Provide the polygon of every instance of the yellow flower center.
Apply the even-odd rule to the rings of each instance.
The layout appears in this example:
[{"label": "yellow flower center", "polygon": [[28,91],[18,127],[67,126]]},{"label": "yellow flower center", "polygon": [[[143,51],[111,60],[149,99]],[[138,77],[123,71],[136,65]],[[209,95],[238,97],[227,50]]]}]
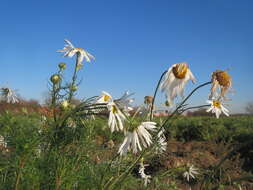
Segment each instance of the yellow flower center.
[{"label": "yellow flower center", "polygon": [[187,63],[183,62],[181,63],[175,64],[177,65],[173,67],[172,70],[173,73],[176,78],[180,79],[184,79],[188,70],[188,66]]},{"label": "yellow flower center", "polygon": [[105,102],[108,102],[110,100],[110,96],[106,95],[105,94],[103,98]]},{"label": "yellow flower center", "polygon": [[214,100],[213,102],[213,106],[219,108],[221,108],[221,104],[218,100]]},{"label": "yellow flower center", "polygon": [[231,78],[229,74],[225,71],[218,70],[214,72],[214,74],[216,78],[217,82],[218,80],[219,85],[226,87],[229,87],[231,84]]},{"label": "yellow flower center", "polygon": [[114,104],[112,107],[112,113],[115,114],[118,112],[117,108]]}]

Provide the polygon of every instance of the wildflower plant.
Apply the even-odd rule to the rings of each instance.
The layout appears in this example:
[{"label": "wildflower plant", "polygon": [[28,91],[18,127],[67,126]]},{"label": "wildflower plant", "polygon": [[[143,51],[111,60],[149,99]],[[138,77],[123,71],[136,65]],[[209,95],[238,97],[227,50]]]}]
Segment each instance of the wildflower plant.
[{"label": "wildflower plant", "polygon": [[[67,180],[66,168],[63,165],[68,162],[68,169],[73,171],[72,176],[76,181],[65,189],[73,189],[73,187],[81,187],[82,180],[75,176],[75,168],[71,168],[71,164],[68,158],[74,155],[76,158],[75,162],[90,171],[88,179],[95,181],[96,178],[94,170],[89,168],[90,160],[94,153],[88,149],[82,150],[72,147],[76,142],[76,138],[87,138],[83,141],[84,145],[95,141],[91,137],[91,133],[92,127],[86,127],[91,118],[98,121],[102,117],[106,117],[108,121],[105,130],[112,134],[119,133],[122,138],[110,162],[103,165],[102,169],[98,167],[98,173],[102,173],[97,181],[98,186],[97,189],[117,189],[123,183],[134,168],[140,163],[139,169],[139,173],[144,182],[144,186],[148,186],[152,181],[151,175],[147,175],[145,169],[146,164],[144,164],[142,158],[148,155],[162,154],[168,149],[165,134],[168,130],[168,125],[169,121],[188,110],[204,107],[209,107],[207,111],[212,111],[218,119],[222,112],[228,116],[228,110],[222,105],[225,100],[225,95],[231,86],[231,78],[227,72],[218,70],[213,73],[210,81],[199,85],[194,89],[184,99],[184,88],[188,81],[196,82],[195,77],[191,71],[188,63],[183,62],[172,65],[169,69],[163,72],[158,82],[153,96],[146,96],[144,102],[147,106],[148,113],[146,117],[142,117],[136,118],[141,109],[139,108],[135,109],[132,105],[134,100],[133,93],[125,92],[120,98],[115,98],[108,92],[102,91],[101,95],[81,100],[78,104],[72,103],[82,81],[78,81],[79,70],[83,69],[84,62],[91,62],[95,60],[95,57],[82,48],[76,48],[69,40],[65,40],[65,44],[64,48],[57,51],[63,54],[66,58],[76,58],[70,81],[66,80],[65,73],[69,72],[69,65],[62,62],[58,64],[58,71],[52,74],[49,79],[49,84],[51,99],[49,114],[43,117],[43,128],[39,130],[38,136],[42,136],[46,134],[43,138],[43,143],[37,143],[36,146],[39,150],[39,157],[43,155],[47,158],[43,161],[55,170],[52,173],[45,169],[44,176],[51,175],[55,182],[56,189],[61,189],[62,185],[62,181]],[[174,110],[170,115],[160,122],[156,122],[153,116],[154,106],[157,93],[159,89],[166,94],[166,104],[171,107],[174,106]],[[208,105],[187,106],[186,102],[199,88],[212,84]],[[1,98],[10,103],[16,103],[18,100],[14,92],[8,88],[1,88]],[[198,173],[192,164],[184,174],[184,176],[188,181]],[[130,160],[123,170],[120,161]],[[101,161],[96,154],[94,162],[98,165]],[[109,177],[104,175],[109,170],[115,175]],[[177,97],[183,98],[178,104],[174,103]],[[85,137],[79,132],[85,130]],[[53,153],[56,155],[60,155],[60,159],[54,157]],[[43,182],[42,186],[50,182],[50,180]],[[115,166],[114,162],[119,162],[118,166]],[[216,90],[220,87],[220,91]]]}]

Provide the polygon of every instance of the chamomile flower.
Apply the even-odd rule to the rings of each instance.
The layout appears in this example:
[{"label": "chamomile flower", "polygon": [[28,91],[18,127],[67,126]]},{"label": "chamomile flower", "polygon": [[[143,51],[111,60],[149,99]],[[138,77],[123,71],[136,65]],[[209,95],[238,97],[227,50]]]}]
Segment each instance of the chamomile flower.
[{"label": "chamomile flower", "polygon": [[112,96],[108,93],[104,91],[103,90],[101,96],[97,99],[96,103],[108,103],[113,101]]},{"label": "chamomile flower", "polygon": [[117,99],[114,101],[119,107],[121,109],[125,111],[132,111],[133,109],[131,105],[131,104],[134,100],[135,99],[129,97],[131,96],[135,93],[131,93],[131,95],[127,90],[122,96],[121,98]]},{"label": "chamomile flower", "polygon": [[160,87],[163,93],[165,91],[168,103],[169,102],[171,106],[175,97],[179,96],[183,97],[184,88],[187,82],[190,80],[193,82],[195,82],[195,78],[191,71],[190,70],[187,63],[186,62],[183,62],[172,65],[171,67],[170,67],[165,75],[164,79],[161,84]]},{"label": "chamomile flower", "polygon": [[11,103],[15,104],[13,103],[18,103],[19,101],[15,93],[15,91],[9,88],[1,88],[0,93],[1,91],[1,98],[2,100],[8,102],[6,103]]},{"label": "chamomile flower", "polygon": [[216,71],[212,73],[212,83],[211,92],[209,96],[209,99],[211,99],[217,96],[217,88],[221,89],[220,90],[219,96],[222,98],[226,99],[225,95],[231,87],[232,85],[232,81],[231,77],[226,71],[216,70]]},{"label": "chamomile flower", "polygon": [[146,187],[149,182],[150,184],[151,179],[150,181],[151,175],[149,175],[145,174],[145,166],[148,166],[148,164],[143,164],[143,161],[141,161],[139,169],[139,173],[141,177],[144,181],[144,186]]},{"label": "chamomile flower", "polygon": [[111,132],[114,132],[116,129],[116,131],[123,130],[123,123],[126,118],[114,102],[111,102],[107,104],[107,105],[109,112],[109,117],[108,124],[111,129]]},{"label": "chamomile flower", "polygon": [[167,145],[166,139],[164,133],[165,131],[162,127],[162,130],[157,134],[158,140],[158,146],[156,151],[159,153],[161,153],[165,151],[166,151]]},{"label": "chamomile flower", "polygon": [[219,118],[220,114],[223,113],[227,116],[229,116],[228,112],[230,111],[223,106],[221,101],[217,99],[218,100],[212,99],[214,100],[209,101],[211,100],[207,100],[207,104],[208,103],[210,104],[210,108],[209,108],[205,111],[209,112],[212,111],[210,112],[215,113],[216,117]]},{"label": "chamomile flower", "polygon": [[193,166],[195,165],[191,165],[191,166],[187,168],[187,170],[183,173],[183,177],[186,178],[186,179],[189,183],[190,179],[191,178],[195,179],[195,176],[194,175],[200,174],[196,171],[199,170]]},{"label": "chamomile flower", "polygon": [[76,53],[77,57],[77,65],[83,65],[80,63],[82,63],[84,59],[88,62],[91,62],[92,59],[95,60],[94,56],[93,56],[89,53],[83,49],[81,48],[75,48],[71,42],[69,40],[65,39],[66,44],[64,48],[60,50],[56,51],[59,52],[60,52],[64,53],[63,57],[73,57]]},{"label": "chamomile flower", "polygon": [[128,150],[132,150],[133,153],[137,153],[137,152],[142,150],[142,146],[146,147],[145,148],[151,145],[152,143],[152,137],[149,131],[155,131],[156,129],[156,123],[154,122],[142,122],[141,125],[137,126],[133,131],[127,131],[125,134],[125,138],[119,149],[118,153],[121,155],[125,155],[128,151]]}]

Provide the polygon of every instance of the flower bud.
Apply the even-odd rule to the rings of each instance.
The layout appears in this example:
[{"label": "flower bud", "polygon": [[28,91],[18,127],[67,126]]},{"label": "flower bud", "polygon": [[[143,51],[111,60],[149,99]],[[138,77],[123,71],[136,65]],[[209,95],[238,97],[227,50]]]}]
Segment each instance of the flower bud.
[{"label": "flower bud", "polygon": [[77,91],[78,87],[76,85],[72,85],[71,87],[70,85],[70,90],[74,92]]},{"label": "flower bud", "polygon": [[69,105],[68,101],[66,100],[65,100],[61,102],[61,106],[63,109],[67,109]]},{"label": "flower bud", "polygon": [[66,64],[62,62],[58,64],[59,69],[61,70],[65,70],[66,68]]},{"label": "flower bud", "polygon": [[59,83],[59,82],[61,79],[60,75],[56,74],[52,75],[50,79],[53,84],[55,84]]}]

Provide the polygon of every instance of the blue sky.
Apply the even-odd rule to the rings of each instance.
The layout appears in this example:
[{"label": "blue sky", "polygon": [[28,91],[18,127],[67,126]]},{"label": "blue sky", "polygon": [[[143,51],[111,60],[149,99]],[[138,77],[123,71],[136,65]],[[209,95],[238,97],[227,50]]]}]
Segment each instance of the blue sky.
[{"label": "blue sky", "polygon": [[[234,93],[231,97],[230,108],[235,112],[242,112],[248,101],[253,101],[253,76],[253,27],[252,23],[253,17],[253,0],[179,0],[175,1],[165,0],[156,1],[146,0],[99,0],[87,1],[83,0],[69,1],[64,0],[58,1],[45,0],[41,1],[16,0],[12,1],[2,0],[0,8],[0,23],[1,27],[0,36],[0,62],[1,66],[0,75],[0,86],[7,85],[15,89],[26,99],[32,98],[42,100],[47,89],[48,78],[56,71],[58,62],[66,62],[70,73],[75,60],[63,57],[55,50],[63,48],[65,38],[70,40],[74,45],[85,49],[96,57],[96,61],[92,63],[85,63],[85,67],[79,74],[83,80],[77,97],[87,97],[100,94],[102,90],[108,91],[115,97],[120,96],[126,89],[135,92],[136,103],[142,103],[144,95],[152,95],[156,84],[161,73],[173,64],[184,61],[188,62],[192,71],[196,77],[199,84],[210,80],[211,72],[217,69],[228,69],[233,78],[233,85]],[[193,105],[205,103],[210,87],[204,87],[188,102]],[[186,89],[186,93],[195,86],[189,83]],[[159,94],[159,102],[164,102],[163,95]]]}]

